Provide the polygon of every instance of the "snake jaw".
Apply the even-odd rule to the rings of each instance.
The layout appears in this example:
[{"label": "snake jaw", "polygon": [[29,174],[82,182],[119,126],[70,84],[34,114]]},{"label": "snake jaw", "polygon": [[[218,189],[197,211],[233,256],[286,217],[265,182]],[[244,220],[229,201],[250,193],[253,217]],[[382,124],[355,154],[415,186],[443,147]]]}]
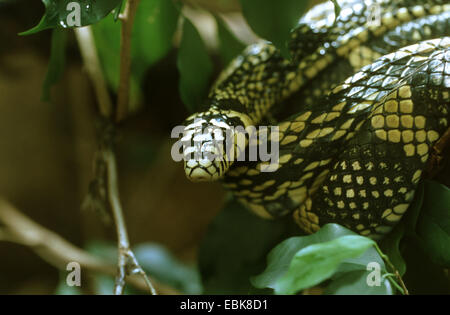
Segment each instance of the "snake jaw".
[{"label": "snake jaw", "polygon": [[[190,147],[186,150],[184,166],[185,172],[188,179],[194,182],[200,182],[215,181],[222,177],[225,169],[223,161],[217,158],[213,158],[216,156],[220,156],[220,149],[211,141],[206,141],[196,147]],[[186,155],[190,152],[200,157],[201,158],[190,158]]]},{"label": "snake jaw", "polygon": [[214,117],[210,119],[200,118],[194,120],[194,122],[185,127],[184,134],[182,141],[183,143],[184,167],[187,178],[194,182],[205,182],[214,181],[222,178],[232,164],[232,159],[227,153],[227,148],[229,138],[225,138],[230,135],[231,127],[220,119]]},{"label": "snake jaw", "polygon": [[246,128],[253,125],[252,119],[245,114],[237,112],[233,110],[221,110],[213,107],[206,111],[194,114],[187,119],[187,122],[182,140],[183,145],[184,163],[185,172],[188,179],[194,182],[214,181],[223,178],[235,160],[241,159],[244,155],[248,140],[246,137]]}]

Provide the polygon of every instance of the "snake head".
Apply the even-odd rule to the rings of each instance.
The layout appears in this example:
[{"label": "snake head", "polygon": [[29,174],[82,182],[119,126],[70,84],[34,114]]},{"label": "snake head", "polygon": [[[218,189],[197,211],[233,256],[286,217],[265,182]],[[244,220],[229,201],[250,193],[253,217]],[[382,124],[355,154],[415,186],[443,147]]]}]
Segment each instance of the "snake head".
[{"label": "snake head", "polygon": [[245,128],[248,123],[247,116],[230,111],[222,111],[210,109],[208,111],[195,114],[186,120],[182,141],[183,147],[184,168],[187,178],[194,182],[214,181],[223,177],[239,154],[245,150],[246,143],[241,141],[236,141],[236,127],[241,126]]}]

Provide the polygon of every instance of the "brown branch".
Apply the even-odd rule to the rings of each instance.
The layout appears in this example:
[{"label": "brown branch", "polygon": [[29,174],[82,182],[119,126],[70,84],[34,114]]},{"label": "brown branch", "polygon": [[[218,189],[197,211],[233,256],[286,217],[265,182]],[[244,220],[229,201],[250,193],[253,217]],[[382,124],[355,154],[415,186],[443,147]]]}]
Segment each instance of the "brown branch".
[{"label": "brown branch", "polygon": [[100,114],[105,117],[110,117],[112,113],[112,104],[99,60],[92,30],[90,26],[79,28],[75,28],[75,33],[85,67],[90,78],[94,86]]},{"label": "brown branch", "polygon": [[124,12],[119,16],[122,22],[121,33],[120,69],[120,78],[118,92],[117,107],[115,120],[119,122],[126,118],[128,111],[130,96],[131,66],[131,43],[134,20],[140,0],[128,0],[125,7]]},{"label": "brown branch", "polygon": [[128,273],[141,275],[145,281],[152,295],[157,295],[156,291],[147,275],[138,262],[133,252],[131,251],[124,217],[119,197],[116,162],[114,153],[110,150],[107,149],[103,151],[103,160],[106,164],[108,188],[108,198],[116,225],[118,240],[118,262],[119,272],[116,281],[114,292],[118,295],[123,294],[125,283],[125,279]]},{"label": "brown branch", "polygon": [[[112,113],[112,107],[110,103],[109,95],[103,93],[106,86],[98,60],[98,57],[91,30],[88,28],[77,29],[78,41],[84,60],[89,70],[88,72],[96,87],[99,110],[103,117],[107,118],[109,122],[114,119],[118,122],[125,118],[128,110],[129,102],[129,94],[131,75],[131,38],[134,20],[140,0],[127,0],[124,12],[120,17],[122,21],[121,35],[120,72],[120,76],[117,105],[117,109],[116,114]],[[119,196],[117,173],[117,167],[112,142],[107,127],[102,132],[100,144],[99,156],[95,161],[105,168],[105,172],[101,171],[97,173],[93,183],[103,183],[102,188],[106,191],[107,199],[100,195],[98,199],[110,205],[116,225],[118,244],[118,271],[114,291],[115,294],[122,294],[125,286],[125,279],[128,274],[140,274],[149,288],[151,294],[155,295],[156,291],[150,280],[143,269],[142,269],[130,247],[127,231]],[[103,182],[106,178],[106,184]],[[114,129],[113,125],[109,125]]]},{"label": "brown branch", "polygon": [[450,127],[446,131],[434,145],[431,151],[431,155],[427,165],[427,177],[432,179],[438,174],[441,169],[441,163],[444,158],[443,154],[446,149],[450,146]]},{"label": "brown branch", "polygon": [[398,282],[398,283],[393,280],[392,281],[393,284],[401,291],[403,295],[409,295],[409,292],[399,272],[396,268],[392,263],[387,255],[382,252],[378,244],[376,242],[374,246],[374,247],[382,259],[386,262],[388,266],[394,273],[393,275],[397,278]]},{"label": "brown branch", "polygon": [[[0,198],[0,222],[5,226],[0,229],[0,241],[7,241],[17,243],[29,247],[47,262],[59,269],[64,270],[69,262],[78,262],[80,266],[93,272],[97,272],[113,276],[116,276],[116,266],[75,246],[55,233],[38,224],[23,214],[7,201]],[[127,281],[138,289],[145,290],[148,286],[142,277],[132,276]],[[166,285],[155,283],[156,290],[162,294],[180,294],[176,290]]]},{"label": "brown branch", "polygon": [[434,147],[435,152],[437,152],[437,154],[442,154],[447,146],[450,144],[450,129],[449,127],[446,131],[437,142],[434,146],[433,149]]}]

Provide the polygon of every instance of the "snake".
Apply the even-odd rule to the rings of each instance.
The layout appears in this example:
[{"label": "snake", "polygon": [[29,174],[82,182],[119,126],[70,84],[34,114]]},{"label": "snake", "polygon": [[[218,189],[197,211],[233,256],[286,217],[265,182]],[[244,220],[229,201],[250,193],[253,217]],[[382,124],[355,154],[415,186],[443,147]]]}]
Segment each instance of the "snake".
[{"label": "snake", "polygon": [[[194,182],[207,181],[220,181],[227,190],[248,209],[263,218],[274,219],[290,215],[305,233],[314,233],[327,223],[337,223],[371,239],[380,239],[392,230],[410,206],[422,178],[434,144],[440,139],[449,126],[450,112],[450,42],[449,31],[450,5],[442,0],[401,0],[395,1],[377,0],[339,0],[340,12],[336,17],[333,4],[329,1],[316,5],[301,17],[290,33],[289,48],[290,58],[285,58],[277,47],[265,40],[249,45],[221,72],[199,110],[184,121],[184,167],[187,178]],[[223,134],[238,126],[245,128],[268,125],[275,125],[278,129],[267,137],[278,147],[277,165],[274,170],[267,170],[267,163],[260,160],[237,160],[234,155],[219,159],[193,158],[192,154],[224,149],[211,146],[212,140],[223,140]],[[250,142],[248,134],[243,142],[234,144],[235,154],[245,154]],[[378,11],[378,21],[374,24],[369,13],[375,7]],[[199,135],[199,129],[208,131]]]}]

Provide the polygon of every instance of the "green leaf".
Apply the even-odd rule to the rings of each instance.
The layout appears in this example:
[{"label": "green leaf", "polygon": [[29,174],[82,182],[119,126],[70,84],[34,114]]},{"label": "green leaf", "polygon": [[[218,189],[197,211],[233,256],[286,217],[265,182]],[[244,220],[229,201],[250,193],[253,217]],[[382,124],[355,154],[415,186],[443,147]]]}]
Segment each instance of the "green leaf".
[{"label": "green leaf", "polygon": [[380,241],[379,244],[383,251],[388,257],[402,277],[405,274],[407,266],[401,254],[400,247],[401,242],[404,237],[409,237],[416,238],[416,228],[417,222],[422,206],[424,198],[424,184],[422,181],[418,186],[415,193],[414,199],[407,212],[402,219],[391,232]]},{"label": "green leaf", "polygon": [[329,294],[344,295],[348,294],[371,295],[391,295],[394,293],[391,285],[388,279],[382,280],[379,286],[369,286],[367,282],[367,278],[370,274],[371,270],[366,269],[369,263],[377,263],[380,267],[381,274],[386,274],[386,267],[383,260],[374,247],[371,247],[360,256],[355,258],[348,258],[343,260],[331,278],[332,280],[328,286],[326,287],[325,294]]},{"label": "green leaf", "polygon": [[[320,254],[325,256],[324,262],[334,262],[336,264],[332,272],[327,275],[323,270],[319,272],[316,279],[319,283],[328,278],[331,278],[331,282],[327,287],[325,293],[330,294],[393,294],[392,289],[388,281],[383,281],[379,287],[368,287],[366,279],[369,274],[367,267],[368,263],[374,262],[379,264],[381,274],[386,273],[386,268],[382,259],[374,247],[370,246],[364,250],[360,248],[363,254],[358,257],[352,257],[353,253],[349,254],[345,253],[344,258],[337,255],[342,252],[342,246],[337,246],[331,251],[336,250],[338,254],[330,252],[326,244],[340,240],[344,237],[350,237],[364,238],[363,242],[373,244],[372,240],[366,239],[347,229],[337,224],[327,224],[321,228],[318,232],[311,235],[289,238],[277,245],[269,254],[267,258],[267,268],[259,275],[251,279],[253,285],[258,288],[268,288],[277,289],[289,270],[291,270],[293,262],[297,254],[304,250],[313,248],[318,245]],[[306,267],[315,269],[316,261]],[[320,279],[324,274],[326,276]]]},{"label": "green leaf", "polygon": [[[113,15],[110,15],[91,27],[92,28],[99,57],[106,80],[109,86],[112,90],[117,91],[119,83],[120,73],[120,56],[121,26],[120,22],[116,22]],[[130,92],[131,96],[130,101],[130,112],[133,112],[137,106],[141,95],[138,81],[135,74],[132,72],[130,86]],[[132,63],[133,61],[133,54],[132,56]]]},{"label": "green leaf", "polygon": [[244,16],[254,32],[261,37],[270,41],[279,48],[282,54],[286,58],[290,57],[287,44],[290,38],[290,30],[297,25],[299,19],[302,15],[307,7],[309,1],[303,0],[281,0],[277,1],[269,0],[240,0]]},{"label": "green leaf", "polygon": [[216,21],[218,28],[219,51],[223,64],[226,65],[244,50],[245,46],[240,40],[236,38],[225,23],[220,17],[216,16]]},{"label": "green leaf", "polygon": [[[145,74],[149,67],[165,56],[166,56],[172,46],[173,35],[176,29],[179,12],[172,1],[160,0],[154,0],[150,1],[141,1],[137,10],[133,27],[131,56],[132,60],[131,93],[130,111],[132,112],[137,108],[141,94],[140,87]],[[120,70],[120,53],[121,31],[121,24],[115,21],[114,16],[110,15],[92,27],[94,34],[98,52],[107,81],[110,87],[116,92],[119,84]]]},{"label": "green leaf", "polygon": [[82,294],[80,289],[77,287],[70,287],[65,284],[66,283],[61,282],[56,289],[54,293],[56,295],[80,295]]},{"label": "green leaf", "polygon": [[120,22],[115,22],[113,16],[109,16],[91,27],[92,28],[96,44],[97,50],[104,74],[109,85],[115,90],[118,88],[120,71],[120,49],[121,27]]},{"label": "green leaf", "polygon": [[433,263],[421,245],[413,239],[408,239],[407,246],[406,245],[403,254],[408,267],[403,279],[411,295],[424,294],[441,294],[450,295],[450,282],[444,268]]},{"label": "green leaf", "polygon": [[176,30],[179,16],[179,11],[175,6],[174,1],[160,0],[154,0],[150,1],[141,1],[136,14],[133,31],[132,52],[133,57],[132,64],[133,73],[139,82],[141,81],[144,73],[150,66],[165,56],[172,47],[173,37]]},{"label": "green leaf", "polygon": [[68,286],[66,282],[66,275],[68,275],[64,272],[60,272],[60,279],[54,293],[56,295],[81,295],[82,293],[80,288],[76,286]]},{"label": "green leaf", "polygon": [[335,278],[325,290],[325,294],[342,295],[393,295],[393,290],[391,285],[388,279],[383,279],[381,286],[368,286],[366,281],[368,274],[367,270],[356,270],[341,274]]},{"label": "green leaf", "polygon": [[134,248],[134,252],[142,268],[156,279],[163,283],[165,283],[186,294],[201,294],[202,288],[198,271],[193,266],[189,266],[179,261],[162,245],[148,243],[150,244],[140,244]]},{"label": "green leaf", "polygon": [[113,11],[114,21],[117,21],[119,18],[120,12],[121,14],[123,3],[123,1],[121,1],[118,5]]},{"label": "green leaf", "polygon": [[117,248],[113,242],[100,241],[95,240],[93,241],[88,242],[85,248],[88,252],[94,255],[102,258],[108,261],[115,261],[117,258]]},{"label": "green leaf", "polygon": [[408,236],[416,237],[416,228],[418,219],[423,205],[424,197],[424,189],[425,183],[423,180],[418,186],[415,193],[413,202],[412,203],[405,215],[405,217],[403,220],[405,223],[405,234]]},{"label": "green leaf", "polygon": [[396,226],[393,231],[389,233],[386,237],[382,239],[379,243],[380,246],[383,251],[383,253],[387,255],[392,263],[399,272],[402,277],[406,271],[406,264],[400,252],[400,243],[405,233],[405,225],[403,221],[400,221]]},{"label": "green leaf", "polygon": [[[160,282],[171,286],[186,294],[201,294],[201,287],[200,278],[197,270],[192,266],[187,265],[179,261],[162,245],[149,243],[142,243],[133,248],[136,257],[142,268],[153,278]],[[117,261],[117,250],[116,245],[111,243],[98,241],[93,241],[88,244],[87,249],[92,254],[103,258],[108,261]],[[96,290],[97,294],[111,294],[114,283],[113,279],[108,276],[102,276],[98,275],[96,279]]]},{"label": "green leaf", "polygon": [[427,252],[433,262],[446,267],[450,267],[450,189],[445,186],[433,181],[425,181],[425,185],[424,198],[421,212],[418,220],[416,229],[418,237],[420,238],[425,251]]},{"label": "green leaf", "polygon": [[209,83],[213,68],[212,63],[206,49],[205,45],[200,36],[197,30],[191,22],[185,18],[183,26],[183,33],[179,49],[177,61],[177,65],[180,75],[179,89],[182,100],[190,111],[193,112],[200,107],[207,94]]},{"label": "green leaf", "polygon": [[331,0],[334,6],[335,15],[335,19],[337,19],[337,17],[339,17],[341,9],[341,8],[338,2],[336,1],[338,0]]},{"label": "green leaf", "polygon": [[312,245],[302,249],[295,255],[290,265],[288,270],[277,282],[275,286],[275,292],[278,294],[293,294],[303,289],[311,287],[318,284],[332,276],[342,261],[347,258],[357,257],[364,253],[368,248],[375,244],[373,240],[357,235],[347,235],[328,242]]},{"label": "green leaf", "polygon": [[65,51],[67,38],[67,34],[63,30],[55,29],[52,33],[51,52],[50,61],[48,67],[47,73],[45,78],[42,90],[42,101],[50,101],[50,89],[52,85],[59,81],[62,76],[64,72],[65,64]]},{"label": "green leaf", "polygon": [[[92,276],[91,281],[92,281],[91,285],[94,295],[112,295],[114,291],[115,282],[115,278],[111,276],[97,273]],[[124,289],[124,295],[133,295],[140,294],[143,292],[136,289],[130,285],[126,285]],[[148,291],[144,291],[144,293],[148,294]]]},{"label": "green leaf", "polygon": [[249,278],[259,273],[264,269],[266,256],[271,249],[282,240],[295,234],[299,234],[300,230],[290,218],[275,220],[267,220],[257,217],[235,200],[226,203],[224,208],[209,227],[200,248],[199,254],[200,270],[205,294],[232,294],[271,293],[266,290],[256,290],[251,284]]},{"label": "green leaf", "polygon": [[19,35],[28,35],[50,28],[60,27],[64,28],[84,26],[96,23],[106,16],[123,1],[121,0],[98,0],[94,1],[90,0],[79,0],[75,1],[71,0],[42,0],[46,8],[45,14],[38,25],[29,30],[22,33]]},{"label": "green leaf", "polygon": [[285,240],[275,247],[269,254],[267,258],[267,268],[263,273],[251,279],[253,285],[258,288],[266,288],[266,287],[274,289],[279,278],[286,273],[293,258],[299,250],[313,244],[317,244],[338,238],[347,235],[356,235],[355,233],[337,224],[327,224],[321,228],[318,232],[311,235],[294,237]]}]

